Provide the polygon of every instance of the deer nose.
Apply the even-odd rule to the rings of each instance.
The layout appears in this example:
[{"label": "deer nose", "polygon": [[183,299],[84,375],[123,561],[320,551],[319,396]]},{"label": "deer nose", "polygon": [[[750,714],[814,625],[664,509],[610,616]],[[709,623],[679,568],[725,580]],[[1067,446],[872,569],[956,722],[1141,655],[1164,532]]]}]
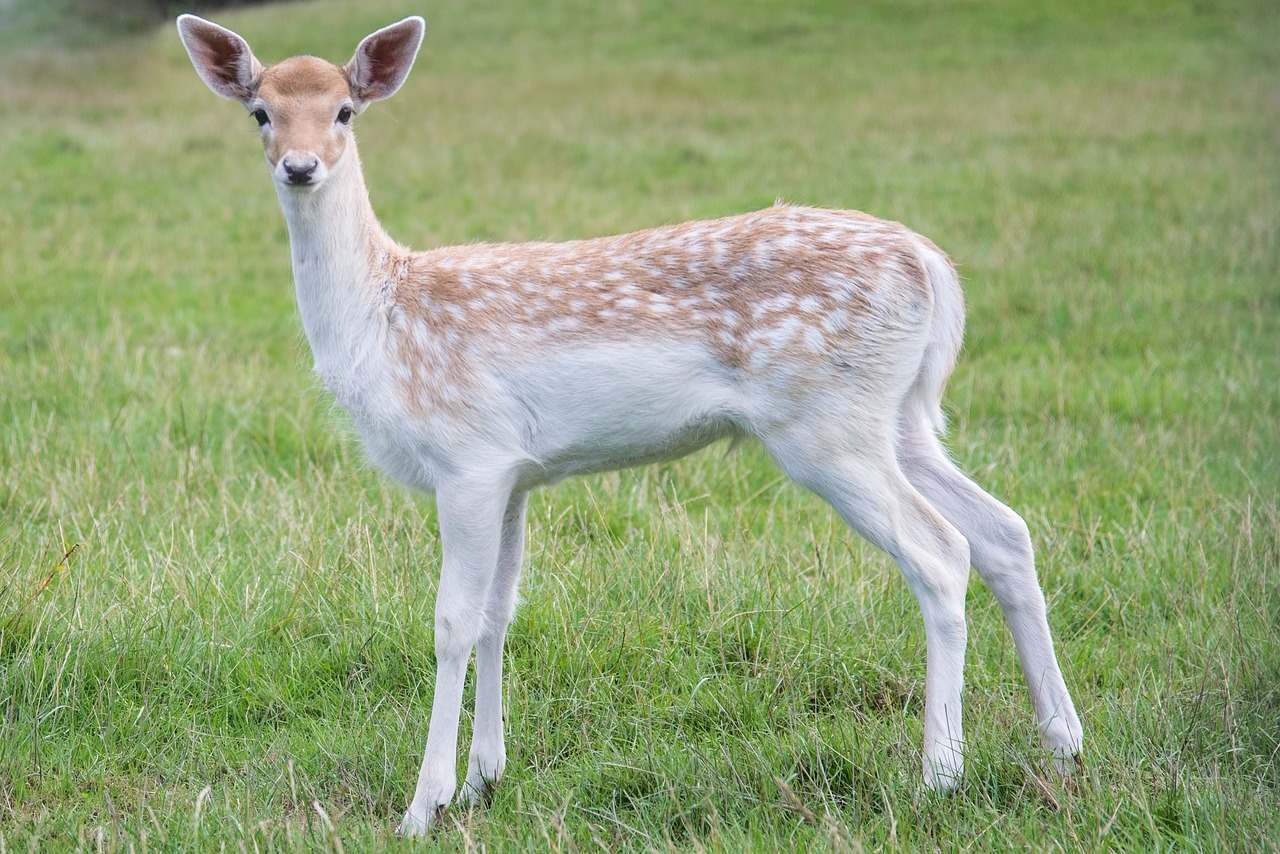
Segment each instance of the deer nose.
[{"label": "deer nose", "polygon": [[318,166],[318,159],[312,155],[286,155],[282,162],[289,184],[305,184],[310,182]]}]

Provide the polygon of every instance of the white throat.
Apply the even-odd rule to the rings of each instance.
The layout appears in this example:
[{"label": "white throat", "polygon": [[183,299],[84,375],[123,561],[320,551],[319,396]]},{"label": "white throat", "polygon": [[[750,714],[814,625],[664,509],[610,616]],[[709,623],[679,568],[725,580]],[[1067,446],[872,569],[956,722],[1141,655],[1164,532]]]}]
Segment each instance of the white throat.
[{"label": "white throat", "polygon": [[295,188],[274,182],[288,228],[296,293],[303,326],[315,360],[315,369],[342,404],[351,409],[359,408],[359,369],[384,341],[385,325],[377,284],[372,281],[375,259],[393,245],[378,223],[368,199],[358,156],[353,145],[331,169],[323,182],[313,188]]}]

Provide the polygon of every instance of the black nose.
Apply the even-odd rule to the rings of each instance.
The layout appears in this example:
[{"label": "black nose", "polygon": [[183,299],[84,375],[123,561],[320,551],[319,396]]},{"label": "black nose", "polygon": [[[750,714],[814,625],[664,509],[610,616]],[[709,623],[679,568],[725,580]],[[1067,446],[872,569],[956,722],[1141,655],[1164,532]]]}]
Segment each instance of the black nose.
[{"label": "black nose", "polygon": [[286,157],[283,163],[288,181],[292,184],[305,184],[310,182],[316,170],[318,164],[315,158],[311,157],[294,159]]}]

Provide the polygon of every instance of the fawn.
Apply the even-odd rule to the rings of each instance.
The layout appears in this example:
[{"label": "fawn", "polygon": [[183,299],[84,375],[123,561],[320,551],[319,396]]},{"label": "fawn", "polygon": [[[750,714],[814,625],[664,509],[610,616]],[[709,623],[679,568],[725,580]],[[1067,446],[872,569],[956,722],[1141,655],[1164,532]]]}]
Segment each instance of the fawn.
[{"label": "fawn", "polygon": [[413,252],[393,242],[379,224],[369,200],[350,122],[372,102],[393,95],[406,79],[423,40],[424,21],[414,16],[365,37],[345,67],[304,55],[264,67],[239,35],[193,15],[182,15],[177,27],[197,72],[216,94],[243,104],[257,123],[288,231],[299,311],[320,377],[351,415],[372,459],[395,479],[436,496],[443,555],[435,613],[436,684],[424,758],[401,833],[424,833],[455,796],[457,739],[464,684],[473,649],[476,674],[474,732],[462,797],[471,803],[485,798],[505,770],[502,679],[504,635],[515,611],[528,493],[563,477],[675,458],[726,437],[756,436],[790,478],[824,498],[847,523],[894,559],[920,603],[926,632],[923,775],[930,789],[950,790],[963,773],[961,695],[966,642],[965,599],[970,564],[993,590],[1012,633],[1043,738],[1058,769],[1067,774],[1082,745],[1082,729],[1055,656],[1027,525],[953,466],[940,443],[941,396],[961,346],[965,306],[956,271],[938,247],[902,226],[858,213],[779,205],[754,213],[595,239],[558,243],[480,244]]}]

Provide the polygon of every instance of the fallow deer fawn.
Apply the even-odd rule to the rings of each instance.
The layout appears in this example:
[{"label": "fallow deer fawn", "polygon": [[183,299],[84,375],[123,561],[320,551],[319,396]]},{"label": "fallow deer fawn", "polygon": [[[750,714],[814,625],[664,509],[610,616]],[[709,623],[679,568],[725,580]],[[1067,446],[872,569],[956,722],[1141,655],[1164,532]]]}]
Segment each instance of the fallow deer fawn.
[{"label": "fallow deer fawn", "polygon": [[753,213],[584,241],[460,246],[413,252],[390,240],[371,209],[350,121],[371,102],[391,96],[406,79],[424,37],[423,19],[410,17],[365,37],[345,67],[303,55],[264,68],[239,35],[196,16],[178,18],[180,35],[200,76],[217,95],[242,103],[256,121],[288,229],[298,304],[319,375],[352,416],[373,460],[399,481],[436,495],[443,555],[435,617],[436,686],[425,752],[414,796],[400,830],[424,833],[455,795],[459,711],[469,658],[476,651],[475,727],[462,797],[473,802],[483,798],[503,773],[502,647],[517,598],[528,492],[563,477],[678,457],[725,437],[756,436],[792,479],[823,497],[847,523],[893,557],[918,599],[927,631],[923,771],[929,788],[950,789],[962,773],[961,688],[966,643],[965,596],[970,563],[993,590],[1013,635],[1043,738],[1064,773],[1081,748],[1082,729],[1055,657],[1027,527],[1017,514],[979,488],[950,462],[939,441],[941,395],[961,345],[964,308],[957,276],[947,257],[926,239],[901,226],[858,213],[780,206]]}]

